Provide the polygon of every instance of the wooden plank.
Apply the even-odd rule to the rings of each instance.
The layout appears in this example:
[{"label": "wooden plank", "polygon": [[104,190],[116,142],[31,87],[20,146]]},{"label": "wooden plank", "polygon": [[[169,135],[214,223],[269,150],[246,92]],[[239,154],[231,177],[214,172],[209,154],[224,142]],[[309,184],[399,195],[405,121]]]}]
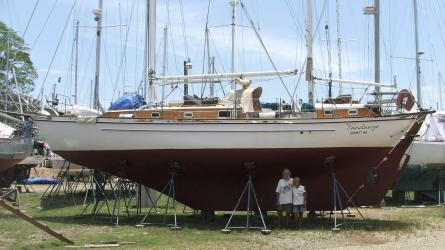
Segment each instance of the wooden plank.
[{"label": "wooden plank", "polygon": [[32,224],[38,228],[42,230],[56,238],[66,243],[70,244],[74,244],[74,242],[61,234],[51,229],[46,225],[38,221],[34,218],[31,216],[24,213],[18,209],[8,203],[2,199],[0,199],[0,206],[11,212],[17,216]]}]

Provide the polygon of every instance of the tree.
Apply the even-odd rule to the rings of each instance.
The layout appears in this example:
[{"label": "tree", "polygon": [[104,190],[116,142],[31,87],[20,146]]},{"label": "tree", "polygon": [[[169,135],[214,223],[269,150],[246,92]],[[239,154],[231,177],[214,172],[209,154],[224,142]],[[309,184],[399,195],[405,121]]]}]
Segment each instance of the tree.
[{"label": "tree", "polygon": [[[0,109],[6,109],[10,110],[11,108],[15,111],[19,111],[14,107],[18,106],[13,104],[18,100],[18,95],[34,102],[30,97],[31,93],[34,89],[34,81],[37,77],[37,72],[30,58],[29,51],[29,47],[27,47],[22,37],[19,36],[14,30],[10,28],[4,23],[0,21],[0,96],[1,94],[0,103]],[[17,81],[17,85],[15,84],[14,73]],[[9,57],[9,64],[6,63]]]}]

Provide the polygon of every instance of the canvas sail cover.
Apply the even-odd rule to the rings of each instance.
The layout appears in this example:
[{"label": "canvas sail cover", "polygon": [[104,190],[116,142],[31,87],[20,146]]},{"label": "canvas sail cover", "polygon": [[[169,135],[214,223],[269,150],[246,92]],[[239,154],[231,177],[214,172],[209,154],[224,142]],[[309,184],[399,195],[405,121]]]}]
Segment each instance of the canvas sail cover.
[{"label": "canvas sail cover", "polygon": [[256,107],[259,106],[259,99],[262,93],[262,89],[261,87],[257,87],[255,88],[250,88],[238,90],[236,91],[236,95],[234,91],[230,91],[222,100],[222,103],[230,107],[233,107],[235,103],[235,95],[236,97],[236,102],[237,106],[241,107],[245,113],[254,112],[261,107]]},{"label": "canvas sail cover", "polygon": [[445,112],[436,112],[436,113],[429,115],[426,119],[424,124],[419,132],[420,136],[417,141],[441,142],[443,142],[445,138]]}]

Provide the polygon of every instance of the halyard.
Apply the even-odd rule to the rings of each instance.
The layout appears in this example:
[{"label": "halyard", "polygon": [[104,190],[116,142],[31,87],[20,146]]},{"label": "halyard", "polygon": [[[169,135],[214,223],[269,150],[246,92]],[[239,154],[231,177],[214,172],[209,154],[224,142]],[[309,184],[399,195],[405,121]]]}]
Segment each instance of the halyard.
[{"label": "halyard", "polygon": [[[21,208],[37,219],[76,242],[76,246],[101,241],[134,242],[130,244],[121,246],[117,249],[273,249],[294,249],[347,248],[418,249],[428,248],[441,249],[445,246],[445,231],[444,206],[431,205],[420,208],[406,208],[399,206],[388,206],[380,208],[362,208],[361,210],[373,225],[373,229],[367,230],[357,225],[346,227],[339,232],[331,231],[332,223],[325,219],[320,219],[315,222],[306,221],[303,229],[298,231],[293,229],[276,229],[276,214],[270,213],[267,219],[268,225],[273,232],[269,235],[263,235],[257,231],[234,231],[230,234],[224,234],[220,232],[228,218],[218,211],[214,222],[206,222],[200,215],[195,215],[189,210],[183,212],[183,206],[178,206],[179,220],[183,231],[170,231],[167,227],[158,225],[139,228],[135,227],[141,220],[143,215],[136,215],[133,210],[130,217],[121,215],[119,227],[113,227],[110,220],[103,217],[79,216],[85,206],[81,205],[74,206],[71,200],[60,200],[42,203],[41,198],[42,192],[20,194]],[[0,249],[58,249],[65,248],[65,244],[50,236],[5,210],[0,207]],[[241,224],[244,218],[240,215],[235,220]],[[162,220],[162,214],[155,215],[154,220]]]}]

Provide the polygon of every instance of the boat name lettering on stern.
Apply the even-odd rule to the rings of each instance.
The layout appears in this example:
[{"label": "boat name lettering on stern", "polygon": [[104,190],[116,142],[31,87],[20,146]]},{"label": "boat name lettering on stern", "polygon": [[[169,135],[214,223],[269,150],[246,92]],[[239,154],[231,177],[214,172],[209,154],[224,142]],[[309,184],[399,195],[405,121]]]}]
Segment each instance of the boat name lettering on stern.
[{"label": "boat name lettering on stern", "polygon": [[372,133],[381,126],[377,124],[375,125],[367,125],[363,124],[361,125],[347,125],[347,131],[348,131],[350,135],[355,135],[368,134]]}]

